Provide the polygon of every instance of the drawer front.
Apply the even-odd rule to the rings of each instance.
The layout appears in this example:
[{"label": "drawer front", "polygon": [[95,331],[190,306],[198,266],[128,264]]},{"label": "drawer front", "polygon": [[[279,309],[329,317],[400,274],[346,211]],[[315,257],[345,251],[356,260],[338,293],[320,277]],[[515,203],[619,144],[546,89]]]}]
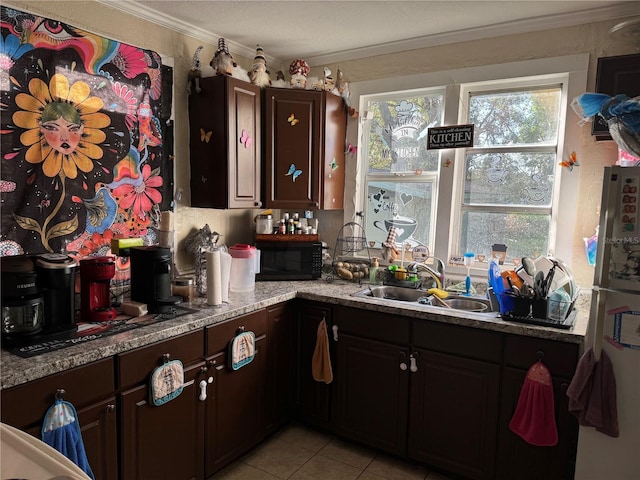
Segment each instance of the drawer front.
[{"label": "drawer front", "polygon": [[419,347],[431,350],[494,363],[500,363],[502,358],[503,342],[502,334],[485,330],[414,319],[413,324],[413,345]]},{"label": "drawer front", "polygon": [[180,360],[185,367],[203,358],[204,331],[201,329],[196,331],[153,344],[118,355],[118,371],[117,375],[119,388],[128,388],[141,383],[146,383],[153,370],[162,364],[164,355],[168,354],[170,360]]},{"label": "drawer front", "polygon": [[509,335],[506,339],[505,348],[505,365],[522,369],[529,369],[539,358],[538,354],[541,353],[543,362],[547,367],[553,376],[559,377],[570,378],[573,376],[579,357],[579,345],[577,344],[559,342],[551,340],[529,337],[513,335]]},{"label": "drawer front", "polygon": [[410,345],[410,319],[406,317],[398,316],[380,312],[344,307],[338,308],[334,318],[333,325],[338,327],[338,335],[341,333],[349,333],[361,337],[401,345]]},{"label": "drawer front", "polygon": [[267,313],[266,308],[258,311],[206,327],[206,355],[212,355],[220,352],[226,349],[230,341],[237,333],[241,327],[246,331],[252,331],[257,338],[266,334],[267,328]]},{"label": "drawer front", "polygon": [[114,363],[112,357],[94,363],[78,367],[2,391],[1,396],[1,417],[2,421],[18,428],[24,428],[33,424],[42,422],[47,410],[54,404],[56,391],[64,388],[64,399],[79,409],[113,394],[115,390],[114,373]]}]

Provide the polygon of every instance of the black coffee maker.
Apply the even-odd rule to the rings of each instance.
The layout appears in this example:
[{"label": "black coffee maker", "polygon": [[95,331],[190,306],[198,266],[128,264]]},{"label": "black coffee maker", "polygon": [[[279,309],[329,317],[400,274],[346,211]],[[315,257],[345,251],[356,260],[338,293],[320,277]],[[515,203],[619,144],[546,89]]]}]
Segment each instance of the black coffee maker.
[{"label": "black coffee maker", "polygon": [[150,313],[164,313],[170,311],[171,307],[181,302],[182,298],[178,296],[171,296],[172,257],[170,248],[154,246],[144,246],[142,247],[131,247],[130,251],[131,263],[131,300],[146,304]]},{"label": "black coffee maker", "polygon": [[2,339],[5,344],[24,343],[29,341],[42,331],[45,321],[43,294],[38,286],[37,275],[35,268],[34,257],[27,255],[1,257],[0,259],[1,279],[2,322],[1,327]]},{"label": "black coffee maker", "polygon": [[45,320],[42,336],[61,337],[73,333],[78,329],[75,318],[75,286],[78,267],[78,262],[72,258],[63,254],[51,253],[38,255],[35,262],[39,285],[44,296]]}]

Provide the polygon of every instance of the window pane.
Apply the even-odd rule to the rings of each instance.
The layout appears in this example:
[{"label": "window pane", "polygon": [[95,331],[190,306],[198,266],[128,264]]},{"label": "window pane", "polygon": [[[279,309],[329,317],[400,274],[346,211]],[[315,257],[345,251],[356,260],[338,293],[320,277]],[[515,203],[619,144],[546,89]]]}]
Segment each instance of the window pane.
[{"label": "window pane", "polygon": [[368,131],[369,136],[368,149],[365,156],[368,160],[368,173],[418,173],[438,170],[438,150],[426,151],[426,142],[427,128],[441,125],[443,106],[443,94],[431,94],[392,100],[388,99],[369,102],[368,111],[372,113],[373,117],[369,124]]},{"label": "window pane", "polygon": [[464,199],[466,205],[482,204],[497,205],[551,206],[556,156],[554,153],[484,153],[466,155],[466,169]]},{"label": "window pane", "polygon": [[478,147],[516,145],[548,145],[555,144],[557,140],[559,111],[561,94],[560,88],[548,89],[471,95],[469,102],[469,122],[474,124],[474,146]]},{"label": "window pane", "polygon": [[518,213],[464,212],[462,216],[461,243],[461,250],[460,254],[466,251],[487,255],[487,259],[491,258],[492,244],[503,244],[507,246],[507,262],[512,258],[520,258],[524,256],[536,257],[541,254],[547,254],[550,215],[540,214]]},{"label": "window pane", "polygon": [[429,245],[432,213],[434,208],[433,187],[432,182],[407,183],[388,181],[369,181],[366,209],[366,232],[368,243],[375,242],[375,247],[380,248],[382,242],[386,241],[390,226],[396,226],[396,240],[398,244],[405,241],[413,246],[421,244]]}]

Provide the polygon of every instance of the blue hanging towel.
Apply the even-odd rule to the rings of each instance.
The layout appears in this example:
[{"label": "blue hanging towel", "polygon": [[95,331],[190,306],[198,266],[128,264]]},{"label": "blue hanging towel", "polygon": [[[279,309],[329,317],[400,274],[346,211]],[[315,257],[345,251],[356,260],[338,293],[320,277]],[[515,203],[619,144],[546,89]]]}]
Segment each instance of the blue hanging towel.
[{"label": "blue hanging towel", "polygon": [[61,453],[73,462],[87,474],[91,479],[95,480],[95,477],[89,465],[85,450],[77,417],[77,413],[72,404],[61,399],[57,399],[52,407],[50,407],[46,414],[42,430],[42,440],[49,445]]}]

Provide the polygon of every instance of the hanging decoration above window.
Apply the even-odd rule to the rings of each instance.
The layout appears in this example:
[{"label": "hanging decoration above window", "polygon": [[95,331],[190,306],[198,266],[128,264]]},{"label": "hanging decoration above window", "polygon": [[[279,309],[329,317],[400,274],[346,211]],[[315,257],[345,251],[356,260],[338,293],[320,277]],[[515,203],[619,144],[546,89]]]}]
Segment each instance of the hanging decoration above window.
[{"label": "hanging decoration above window", "polygon": [[2,108],[1,142],[2,256],[6,247],[13,253],[63,252],[78,257],[108,253],[111,237],[152,236],[159,220],[159,211],[168,209],[171,201],[172,172],[170,151],[166,153],[171,134],[167,133],[170,110],[162,107],[162,92],[170,78],[157,53],[98,36],[61,22],[1,6],[0,89]]}]

